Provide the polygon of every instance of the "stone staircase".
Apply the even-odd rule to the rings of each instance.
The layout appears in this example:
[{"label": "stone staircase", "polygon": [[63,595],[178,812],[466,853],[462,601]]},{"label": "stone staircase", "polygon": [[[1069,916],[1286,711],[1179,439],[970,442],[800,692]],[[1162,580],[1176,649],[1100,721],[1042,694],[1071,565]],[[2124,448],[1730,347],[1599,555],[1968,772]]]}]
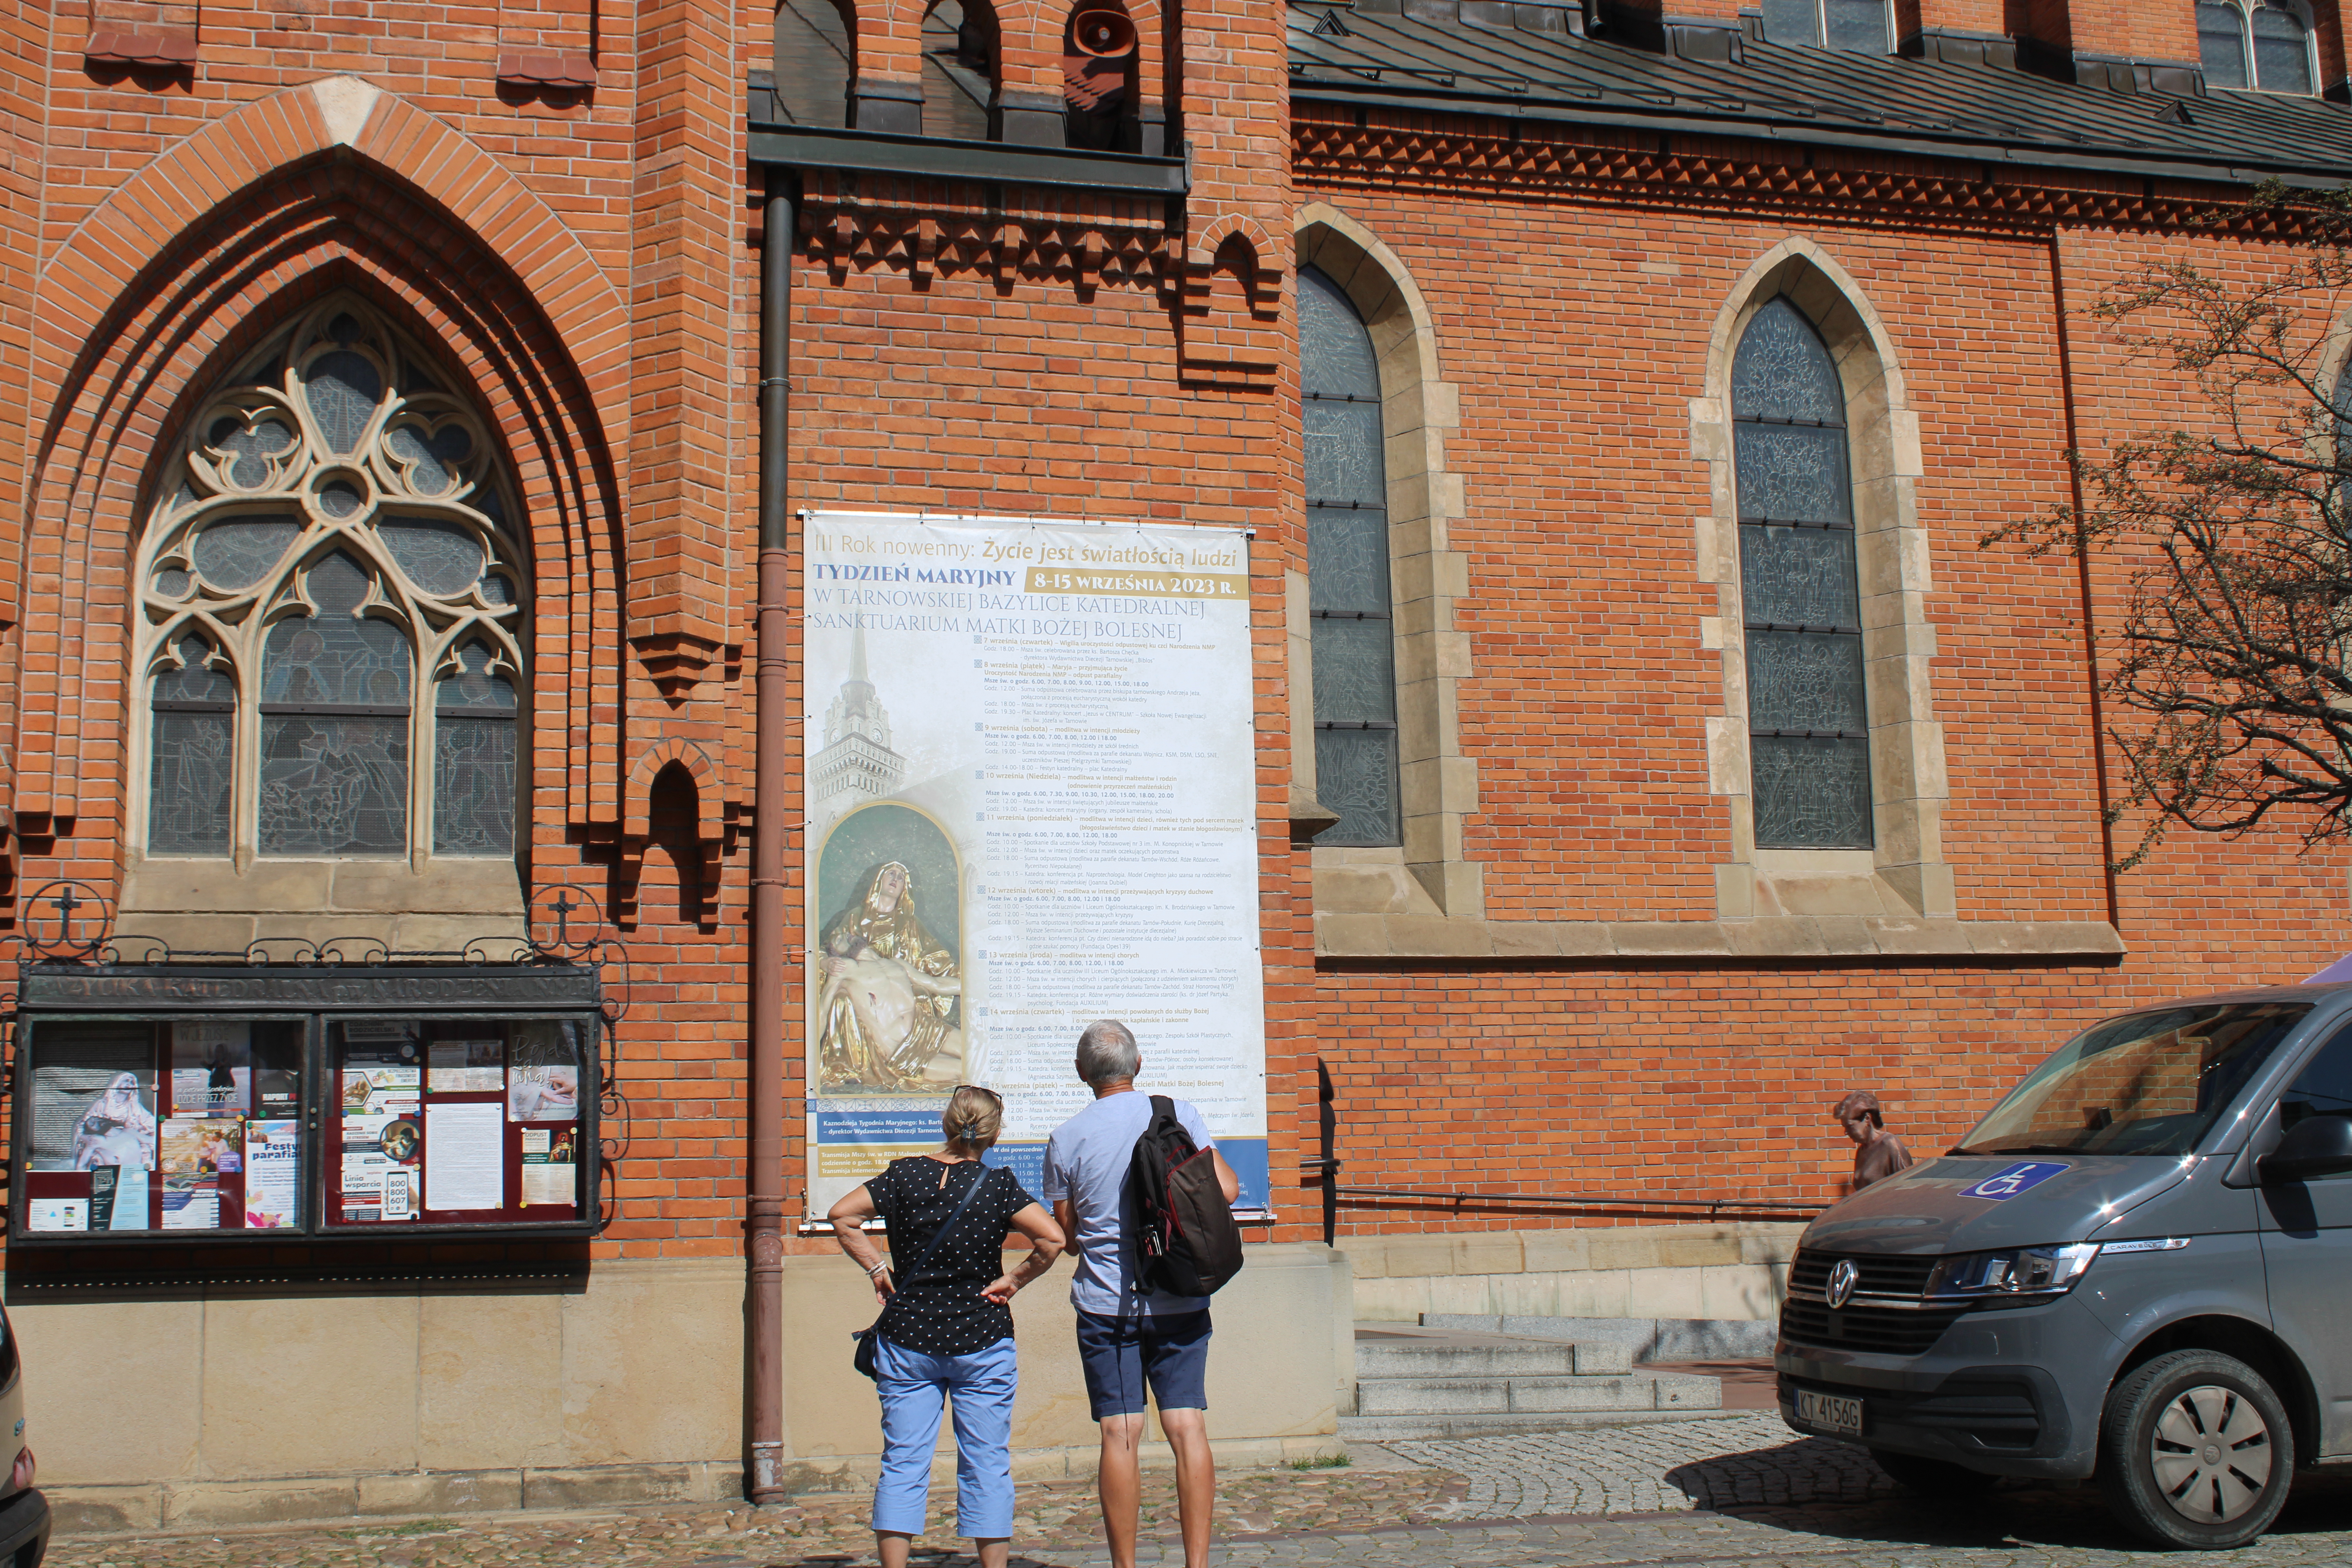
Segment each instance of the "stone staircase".
[{"label": "stone staircase", "polygon": [[1623,1338],[1571,1342],[1391,1323],[1364,1323],[1356,1328],[1356,1368],[1352,1410],[1340,1414],[1339,1435],[1346,1439],[1382,1441],[1523,1433],[1719,1415],[1721,1384],[1713,1377],[1633,1369],[1632,1344]]}]

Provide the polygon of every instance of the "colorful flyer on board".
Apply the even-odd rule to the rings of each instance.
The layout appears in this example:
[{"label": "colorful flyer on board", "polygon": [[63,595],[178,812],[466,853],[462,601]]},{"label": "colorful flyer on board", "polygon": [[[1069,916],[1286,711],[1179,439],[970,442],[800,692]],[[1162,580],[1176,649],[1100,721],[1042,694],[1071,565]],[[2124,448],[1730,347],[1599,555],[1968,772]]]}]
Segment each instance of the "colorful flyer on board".
[{"label": "colorful flyer on board", "polygon": [[71,1065],[47,1061],[45,1040],[37,1047],[32,1079],[30,1170],[40,1171],[93,1170],[103,1165],[151,1171],[157,1158],[156,1076],[144,1027],[109,1049],[78,1041]]},{"label": "colorful flyer on board", "polygon": [[519,1200],[520,1206],[549,1205],[571,1206],[577,1203],[576,1130],[566,1126],[560,1133],[546,1128],[525,1128],[521,1132],[520,1194]]},{"label": "colorful flyer on board", "polygon": [[26,1205],[26,1224],[28,1231],[44,1233],[85,1231],[89,1229],[91,1200],[88,1198],[28,1199]]},{"label": "colorful flyer on board", "polygon": [[571,1121],[578,1117],[578,1068],[570,1065],[519,1066],[512,1074],[508,1087],[508,1120],[516,1122]]},{"label": "colorful flyer on board", "polygon": [[292,1121],[253,1121],[248,1127],[246,1153],[245,1224],[247,1228],[282,1228],[295,1226],[298,1199],[299,1122]]},{"label": "colorful flyer on board", "polygon": [[172,1026],[171,1092],[173,1115],[180,1118],[245,1116],[251,1110],[251,1026],[250,1023],[175,1022]]},{"label": "colorful flyer on board", "polygon": [[163,1197],[163,1228],[208,1230],[219,1228],[219,1195],[215,1178],[195,1179],[166,1176]]},{"label": "colorful flyer on board", "polygon": [[[127,1167],[116,1169],[111,1213],[106,1228],[115,1231],[145,1231],[151,1228],[150,1206],[152,1178],[149,1172]],[[93,1228],[98,1227],[94,1215]],[[94,1182],[98,1173],[93,1171]]]},{"label": "colorful flyer on board", "polygon": [[504,1092],[507,1088],[503,1040],[436,1041],[429,1046],[430,1089],[434,1094],[491,1093]]},{"label": "colorful flyer on board", "polygon": [[347,1068],[343,1075],[343,1108],[347,1118],[354,1113],[373,1116],[414,1113],[421,1103],[423,1069],[412,1067],[378,1067],[357,1069]]},{"label": "colorful flyer on board", "polygon": [[410,1220],[415,1216],[414,1201],[415,1172],[404,1167],[389,1165],[383,1173],[382,1218],[387,1222]]}]

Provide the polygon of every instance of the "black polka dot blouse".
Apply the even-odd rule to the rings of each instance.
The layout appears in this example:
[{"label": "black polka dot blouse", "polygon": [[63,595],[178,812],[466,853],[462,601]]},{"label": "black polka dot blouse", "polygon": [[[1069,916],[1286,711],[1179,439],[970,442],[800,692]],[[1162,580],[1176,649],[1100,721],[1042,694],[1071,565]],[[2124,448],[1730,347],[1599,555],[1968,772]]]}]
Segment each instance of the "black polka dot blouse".
[{"label": "black polka dot blouse", "polygon": [[[898,1292],[880,1326],[882,1336],[908,1349],[934,1355],[969,1355],[1013,1334],[1011,1308],[987,1301],[980,1292],[1003,1273],[1002,1249],[1013,1215],[1034,1202],[1011,1171],[967,1163],[950,1165],[925,1155],[898,1159],[865,1184],[877,1211],[887,1223],[892,1278]],[[952,1232],[918,1275],[904,1272],[929,1249],[934,1236],[974,1182],[985,1183],[956,1218]]]}]

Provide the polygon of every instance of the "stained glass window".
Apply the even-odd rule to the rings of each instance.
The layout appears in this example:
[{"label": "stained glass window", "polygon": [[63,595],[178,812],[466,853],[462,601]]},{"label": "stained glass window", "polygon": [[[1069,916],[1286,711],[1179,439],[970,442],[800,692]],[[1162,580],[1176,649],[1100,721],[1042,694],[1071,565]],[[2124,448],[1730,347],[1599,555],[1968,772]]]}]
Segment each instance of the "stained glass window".
[{"label": "stained glass window", "polygon": [[213,663],[213,648],[202,637],[187,636],[173,652],[178,663],[157,670],[152,679],[150,771],[150,852],[158,855],[221,856],[230,848],[236,686]]},{"label": "stained glass window", "polygon": [[1753,316],[1735,357],[1732,396],[1756,844],[1760,847],[1870,848],[1874,844],[1867,708],[1843,394],[1835,365],[1808,319],[1783,295]]},{"label": "stained glass window", "polygon": [[1298,289],[1308,544],[1309,599],[1318,797],[1339,820],[1316,837],[1318,846],[1392,846],[1402,843],[1391,601],[1381,411],[1377,363],[1370,335],[1348,297],[1324,273],[1303,268]]},{"label": "stained glass window", "polygon": [[423,838],[440,855],[509,855],[514,851],[526,582],[493,446],[477,414],[426,368],[425,355],[363,303],[349,297],[313,307],[207,397],[142,541],[142,652],[150,676],[147,844],[150,854],[319,857],[406,855]]},{"label": "stained glass window", "polygon": [[439,682],[435,780],[436,851],[446,855],[507,855],[513,851],[516,808],[517,692],[507,674],[493,668],[496,654],[485,645],[472,644],[457,651],[458,668]]}]

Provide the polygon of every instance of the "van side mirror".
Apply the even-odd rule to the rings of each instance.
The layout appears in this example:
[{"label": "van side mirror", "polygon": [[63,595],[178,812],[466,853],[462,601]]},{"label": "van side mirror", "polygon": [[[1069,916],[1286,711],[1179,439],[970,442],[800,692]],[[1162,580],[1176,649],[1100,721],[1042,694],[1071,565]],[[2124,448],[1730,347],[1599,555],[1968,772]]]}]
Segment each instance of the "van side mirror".
[{"label": "van side mirror", "polygon": [[2308,1117],[2288,1131],[2277,1150],[2259,1162],[2260,1179],[2266,1185],[2296,1183],[2352,1171],[2352,1115],[2321,1114]]}]

